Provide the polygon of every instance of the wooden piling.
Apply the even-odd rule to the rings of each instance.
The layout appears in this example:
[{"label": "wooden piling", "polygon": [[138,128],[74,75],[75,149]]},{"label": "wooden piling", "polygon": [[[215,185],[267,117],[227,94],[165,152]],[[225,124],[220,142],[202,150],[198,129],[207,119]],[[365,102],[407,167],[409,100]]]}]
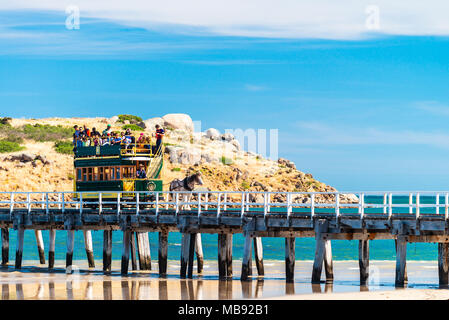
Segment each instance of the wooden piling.
[{"label": "wooden piling", "polygon": [[54,267],[55,257],[55,246],[56,230],[54,229],[50,229],[49,232],[49,244],[48,263],[48,268],[51,269]]},{"label": "wooden piling", "polygon": [[164,230],[164,231],[159,232],[159,244],[158,257],[159,275],[164,277],[167,273],[167,263],[168,243],[168,232]]},{"label": "wooden piling", "polygon": [[111,270],[112,256],[112,230],[104,230],[103,235],[103,271],[106,272],[110,272]]},{"label": "wooden piling", "polygon": [[396,246],[396,267],[395,282],[395,286],[400,287],[404,286],[407,281],[406,278],[406,248],[407,244],[406,240],[404,236],[398,236]]},{"label": "wooden piling", "polygon": [[126,231],[123,231],[123,241],[121,267],[121,274],[124,275],[128,273],[129,261],[129,252],[132,232],[128,230],[124,230]]},{"label": "wooden piling", "polygon": [[2,243],[2,265],[4,265],[8,264],[9,260],[9,229],[7,228],[3,228],[1,229]]},{"label": "wooden piling", "polygon": [[324,247],[324,262],[326,281],[327,283],[332,282],[333,282],[333,265],[332,254],[331,241],[329,240],[325,240]]},{"label": "wooden piling", "polygon": [[439,285],[442,286],[446,286],[448,285],[449,275],[449,243],[438,243],[438,261]]},{"label": "wooden piling", "polygon": [[233,236],[230,232],[229,234],[226,234],[227,241],[226,242],[227,245],[226,250],[226,259],[227,273],[227,277],[232,277],[233,273],[232,262],[232,248]]},{"label": "wooden piling", "polygon": [[36,242],[38,250],[39,260],[40,260],[40,264],[45,264],[45,257],[44,244],[42,236],[42,231],[40,230],[34,230],[35,234]]},{"label": "wooden piling", "polygon": [[137,247],[138,251],[139,261],[139,269],[142,270],[151,270],[151,265],[150,246],[148,234],[148,232],[136,232]]},{"label": "wooden piling", "polygon": [[252,241],[251,237],[248,233],[246,236],[245,234],[245,239],[243,257],[242,264],[241,277],[241,281],[247,281],[250,274],[251,266],[251,260],[252,250],[251,245]]},{"label": "wooden piling", "polygon": [[23,227],[19,227],[17,231],[17,245],[16,249],[15,266],[16,269],[21,269],[22,263],[23,246],[24,240],[24,231],[25,231]]},{"label": "wooden piling", "polygon": [[263,276],[264,275],[263,256],[263,251],[262,238],[260,237],[255,237],[254,240],[254,249],[256,266],[258,273],[259,276]]},{"label": "wooden piling", "polygon": [[88,267],[90,268],[94,268],[95,266],[94,258],[93,249],[92,235],[91,230],[84,230],[83,232],[85,248],[87,258],[88,262]]},{"label": "wooden piling", "polygon": [[74,245],[75,230],[67,230],[67,244],[66,263],[66,268],[72,266],[73,257]]},{"label": "wooden piling", "polygon": [[182,235],[181,248],[180,275],[181,278],[186,278],[188,261],[189,257],[190,239],[190,235],[187,233],[183,233]]},{"label": "wooden piling", "polygon": [[367,240],[359,240],[359,261],[360,281],[360,285],[366,285],[367,282],[369,277],[369,241]]},{"label": "wooden piling", "polygon": [[133,271],[138,270],[137,263],[136,251],[136,247],[135,232],[131,232],[130,237],[130,251],[131,255],[132,269]]},{"label": "wooden piling", "polygon": [[218,262],[219,278],[220,280],[224,280],[226,278],[227,274],[227,235],[225,234],[218,234]]},{"label": "wooden piling", "polygon": [[190,280],[193,276],[193,270],[194,258],[195,250],[196,238],[197,234],[195,233],[191,233],[190,236],[189,247],[188,266],[187,275]]},{"label": "wooden piling", "polygon": [[199,232],[196,236],[195,251],[197,259],[197,271],[198,273],[202,273],[203,270],[204,260],[202,245],[202,240],[201,235]]},{"label": "wooden piling", "polygon": [[327,229],[328,223],[325,219],[315,220],[315,232],[316,248],[312,274],[312,283],[320,283],[321,276],[325,253],[325,248],[326,240],[322,238],[322,233]]},{"label": "wooden piling", "polygon": [[286,281],[288,282],[293,282],[294,280],[295,257],[295,238],[293,237],[289,237],[285,238],[285,259]]}]

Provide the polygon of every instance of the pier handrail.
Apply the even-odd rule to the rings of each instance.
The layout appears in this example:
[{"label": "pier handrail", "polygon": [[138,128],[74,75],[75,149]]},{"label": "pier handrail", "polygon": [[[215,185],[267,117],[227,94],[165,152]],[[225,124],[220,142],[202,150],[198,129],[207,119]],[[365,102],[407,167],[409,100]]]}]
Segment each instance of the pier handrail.
[{"label": "pier handrail", "polygon": [[[395,191],[387,192],[383,191],[329,192],[287,192],[265,191],[192,191],[96,191],[76,192],[72,191],[58,192],[0,192],[0,208],[8,208],[10,214],[19,212],[30,214],[42,209],[46,214],[63,213],[75,208],[80,215],[88,213],[103,214],[112,210],[118,215],[124,213],[129,214],[131,209],[136,215],[149,214],[152,209],[159,218],[161,208],[172,209],[175,216],[181,213],[192,212],[200,217],[204,214],[214,212],[218,218],[227,213],[243,217],[250,213],[261,214],[265,217],[275,214],[285,214],[288,219],[297,214],[306,214],[313,220],[316,215],[323,214],[333,214],[337,220],[349,214],[357,216],[361,219],[370,214],[384,215],[390,219],[395,214],[407,214],[418,219],[423,215],[433,214],[440,215],[440,208],[444,207],[444,218],[448,220],[449,210],[449,191],[439,191],[433,192],[427,191],[407,192]],[[109,196],[115,194],[116,198]]]}]

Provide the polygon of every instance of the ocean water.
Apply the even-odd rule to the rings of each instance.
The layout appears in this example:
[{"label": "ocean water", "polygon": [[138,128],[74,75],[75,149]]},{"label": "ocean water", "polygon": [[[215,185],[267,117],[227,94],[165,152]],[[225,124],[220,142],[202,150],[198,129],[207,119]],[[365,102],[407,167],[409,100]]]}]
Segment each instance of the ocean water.
[{"label": "ocean water", "polygon": [[[334,260],[358,260],[358,240],[332,240],[332,252]],[[437,244],[431,243],[408,243],[407,248],[407,260],[415,260],[428,261],[437,259]],[[395,260],[395,240],[372,240],[370,244],[370,260]],[[284,238],[263,238],[264,259],[271,260],[284,260]],[[315,240],[311,238],[296,238],[296,260],[313,260],[315,252]],[[37,246],[33,230],[25,230],[23,260],[38,260]],[[202,234],[204,258],[208,260],[217,260],[217,235],[213,234]],[[169,243],[168,250],[168,259],[175,260],[180,259],[181,234],[177,232],[170,232],[168,239]],[[67,231],[56,231],[56,239],[55,258],[60,261],[65,259]],[[75,231],[75,237],[74,260],[82,260],[86,258],[83,235],[82,231]],[[94,254],[94,259],[102,259],[103,243],[103,231],[92,231]],[[121,259],[122,243],[122,231],[113,231],[112,260]],[[233,259],[241,259],[243,254],[243,238],[242,234],[235,234],[233,241]],[[158,233],[149,233],[152,259],[157,260]],[[15,259],[16,231],[10,229],[10,259]],[[365,196],[365,204],[382,204],[384,198],[380,196]],[[420,196],[420,204],[436,204],[436,196]],[[409,204],[409,196],[393,196],[393,203]],[[428,213],[435,212],[435,207],[421,208],[421,213]],[[403,212],[408,213],[410,208],[394,208],[393,213]],[[42,231],[45,245],[48,249],[48,231]],[[366,209],[365,212],[374,212],[381,213],[384,208]],[[356,212],[357,209],[345,209],[340,212]],[[441,194],[439,204],[444,204],[444,198]],[[444,215],[444,208],[440,206],[439,213]],[[329,211],[329,209],[316,209],[316,211]],[[416,204],[416,196],[411,200]]]}]

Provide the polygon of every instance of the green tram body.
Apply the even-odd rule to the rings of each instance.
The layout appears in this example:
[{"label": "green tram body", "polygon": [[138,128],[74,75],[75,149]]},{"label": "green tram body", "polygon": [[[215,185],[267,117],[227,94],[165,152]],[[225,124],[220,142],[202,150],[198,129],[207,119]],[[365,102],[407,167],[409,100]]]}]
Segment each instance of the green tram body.
[{"label": "green tram body", "polygon": [[[161,145],[160,149],[153,153],[154,145],[149,148],[138,147],[134,145],[129,149],[125,149],[123,145],[107,145],[101,146],[78,147],[75,152],[74,167],[75,171],[74,188],[74,192],[83,192],[83,200],[92,201],[98,200],[100,191],[102,194],[102,199],[108,200],[117,199],[117,197],[124,199],[132,200],[136,197],[133,192],[128,193],[125,191],[148,191],[141,194],[140,198],[145,199],[152,196],[154,191],[163,191],[163,181],[161,176],[163,164],[164,145]],[[144,164],[147,178],[143,179],[137,179],[135,174],[140,163]],[[79,200],[79,193],[75,193],[75,198]]]}]

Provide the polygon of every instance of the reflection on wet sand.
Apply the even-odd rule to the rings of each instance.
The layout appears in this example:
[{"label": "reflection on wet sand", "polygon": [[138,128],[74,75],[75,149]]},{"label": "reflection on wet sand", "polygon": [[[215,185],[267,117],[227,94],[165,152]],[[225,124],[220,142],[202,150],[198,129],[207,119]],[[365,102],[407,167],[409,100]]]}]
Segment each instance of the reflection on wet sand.
[{"label": "reflection on wet sand", "polygon": [[9,300],[9,285],[7,284],[2,284],[2,300]]},{"label": "reflection on wet sand", "polygon": [[107,280],[103,281],[103,300],[112,300],[112,284],[110,280]]},{"label": "reflection on wet sand", "polygon": [[286,282],[285,293],[287,295],[291,295],[295,294],[295,292],[294,283],[290,282]]},{"label": "reflection on wet sand", "polygon": [[[274,263],[266,269],[265,278],[253,278],[248,281],[242,281],[237,277],[224,280],[219,280],[215,269],[211,268],[205,270],[203,275],[199,276],[195,275],[192,279],[180,279],[177,274],[178,270],[172,270],[166,278],[159,277],[156,270],[150,273],[137,271],[128,276],[123,276],[118,272],[112,272],[108,275],[104,275],[102,270],[92,270],[80,268],[80,273],[72,275],[67,275],[62,267],[56,268],[51,273],[38,268],[23,268],[20,272],[12,268],[3,268],[0,273],[1,295],[1,300],[22,299],[66,299],[135,300],[156,299],[165,300],[172,299],[195,300],[207,299],[220,300],[266,298],[307,293],[327,293],[349,291],[365,291],[390,290],[394,288],[394,267],[394,262],[383,262],[383,269],[391,269],[386,280],[380,279],[381,286],[373,286],[368,284],[360,287],[358,269],[350,268],[351,262],[341,263],[340,273],[335,273],[341,278],[331,283],[310,284],[309,269],[297,275],[294,282],[288,284],[283,277],[283,265]],[[419,276],[419,280],[424,284],[429,283],[435,283],[433,271]],[[427,264],[415,262],[414,269],[422,271]],[[388,285],[391,277],[392,285]],[[411,279],[416,281],[417,277]]]}]

